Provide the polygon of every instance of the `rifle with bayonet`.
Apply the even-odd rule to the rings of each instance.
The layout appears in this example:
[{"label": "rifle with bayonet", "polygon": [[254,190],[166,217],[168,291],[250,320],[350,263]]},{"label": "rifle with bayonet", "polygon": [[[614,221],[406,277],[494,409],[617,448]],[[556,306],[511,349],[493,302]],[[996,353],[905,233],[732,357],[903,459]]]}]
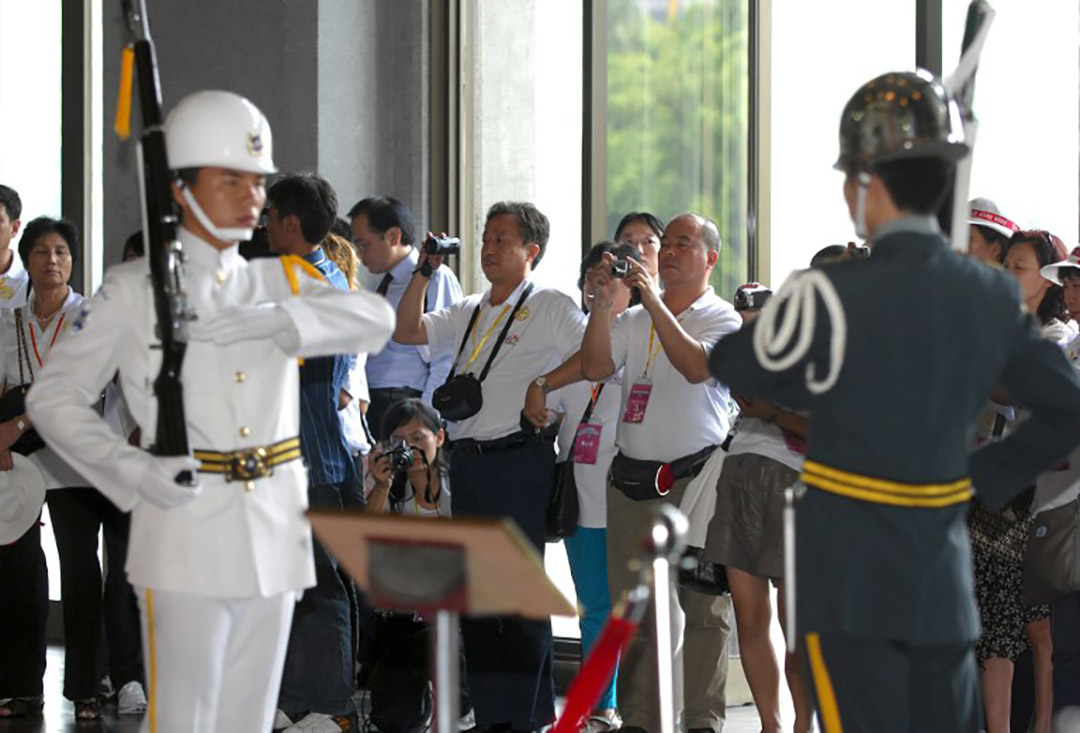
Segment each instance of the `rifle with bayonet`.
[{"label": "rifle with bayonet", "polygon": [[[145,250],[149,259],[158,337],[162,354],[160,370],[154,382],[154,390],[158,403],[156,433],[152,449],[155,454],[163,456],[189,455],[189,448],[180,376],[187,345],[187,322],[195,318],[188,304],[184,285],[182,248],[177,238],[178,214],[172,195],[172,186],[164,133],[160,86],[154,46],[150,36],[144,0],[121,0],[131,41],[124,47],[116,130],[123,140],[130,134],[132,71],[138,83],[138,96],[142,119],[142,128],[137,149]],[[193,477],[186,472],[176,478],[181,483],[193,483]]]}]

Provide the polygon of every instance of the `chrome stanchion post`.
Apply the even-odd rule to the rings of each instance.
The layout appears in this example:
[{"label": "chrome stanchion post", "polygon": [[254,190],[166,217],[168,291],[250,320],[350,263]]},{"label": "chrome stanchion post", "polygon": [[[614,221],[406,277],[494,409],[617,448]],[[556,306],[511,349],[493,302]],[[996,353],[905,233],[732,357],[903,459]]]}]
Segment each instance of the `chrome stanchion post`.
[{"label": "chrome stanchion post", "polygon": [[688,524],[686,517],[674,506],[662,505],[655,509],[644,544],[652,556],[652,572],[658,679],[659,733],[675,733],[676,725],[675,701],[682,698],[675,688],[675,678],[673,666],[674,650],[672,639],[672,599],[671,566],[679,561],[684,548]]},{"label": "chrome stanchion post", "polygon": [[455,611],[439,610],[435,614],[434,627],[435,634],[431,635],[431,659],[434,705],[432,730],[436,733],[456,733],[459,716],[460,684],[459,676],[460,660],[458,626],[459,616]]}]

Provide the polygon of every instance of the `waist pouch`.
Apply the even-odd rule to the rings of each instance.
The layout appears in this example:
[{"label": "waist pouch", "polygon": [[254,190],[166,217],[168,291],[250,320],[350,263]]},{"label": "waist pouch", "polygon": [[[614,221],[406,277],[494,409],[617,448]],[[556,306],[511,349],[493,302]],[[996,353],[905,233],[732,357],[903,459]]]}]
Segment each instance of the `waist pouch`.
[{"label": "waist pouch", "polygon": [[633,459],[620,453],[616,455],[611,464],[610,477],[614,486],[627,497],[636,501],[645,501],[662,497],[668,494],[677,480],[697,476],[717,446],[709,446],[699,451],[670,462],[665,462]]}]

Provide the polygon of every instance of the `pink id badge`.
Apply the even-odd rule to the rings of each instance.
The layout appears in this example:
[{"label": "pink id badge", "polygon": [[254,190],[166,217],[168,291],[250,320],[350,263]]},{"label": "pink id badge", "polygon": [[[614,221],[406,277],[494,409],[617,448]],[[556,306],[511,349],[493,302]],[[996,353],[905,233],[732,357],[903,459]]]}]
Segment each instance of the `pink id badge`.
[{"label": "pink id badge", "polygon": [[591,465],[595,465],[597,461],[602,428],[601,424],[581,423],[578,427],[574,444],[574,449],[572,459],[574,463]]},{"label": "pink id badge", "polygon": [[643,421],[653,386],[650,380],[644,377],[632,385],[622,419],[625,423],[639,424]]}]

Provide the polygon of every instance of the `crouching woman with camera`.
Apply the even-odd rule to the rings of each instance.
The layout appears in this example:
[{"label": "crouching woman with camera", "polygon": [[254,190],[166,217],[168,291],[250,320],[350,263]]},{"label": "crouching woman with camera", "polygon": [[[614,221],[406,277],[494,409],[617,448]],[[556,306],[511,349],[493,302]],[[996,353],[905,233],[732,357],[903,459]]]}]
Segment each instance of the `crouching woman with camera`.
[{"label": "crouching woman with camera", "polygon": [[446,437],[437,412],[418,398],[409,398],[395,403],[386,411],[382,425],[383,433],[389,439],[377,446],[371,455],[369,473],[374,483],[367,498],[368,511],[375,513],[395,513],[410,516],[435,517],[450,517],[448,463],[442,449]]},{"label": "crouching woman with camera", "polygon": [[[450,495],[448,465],[443,448],[445,433],[437,412],[418,398],[408,398],[392,404],[384,415],[381,434],[389,436],[372,451],[367,474],[374,483],[367,497],[367,511],[375,513],[390,513],[413,517],[450,517]],[[429,725],[432,709],[428,670],[428,630],[425,622],[415,614],[388,612],[379,615],[370,656],[371,666],[368,676],[371,703],[370,718],[372,725],[382,733],[417,733]],[[462,657],[460,709],[463,713],[464,728],[472,727],[473,711],[465,684],[464,658]]]}]

